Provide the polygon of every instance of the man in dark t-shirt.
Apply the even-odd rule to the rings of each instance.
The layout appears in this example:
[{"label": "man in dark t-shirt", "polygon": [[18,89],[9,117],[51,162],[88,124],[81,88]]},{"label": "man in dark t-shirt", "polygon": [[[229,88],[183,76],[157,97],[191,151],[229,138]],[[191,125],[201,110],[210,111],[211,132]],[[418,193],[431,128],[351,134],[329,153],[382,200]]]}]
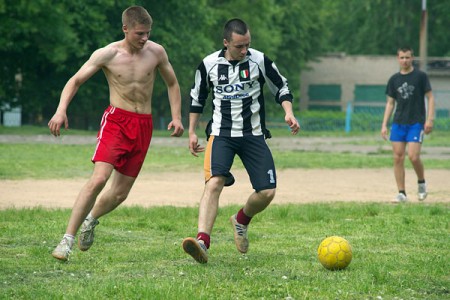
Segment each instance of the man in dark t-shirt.
[{"label": "man in dark t-shirt", "polygon": [[[392,76],[389,80],[386,88],[387,100],[381,131],[382,136],[386,141],[388,133],[387,125],[395,108],[390,137],[392,143],[394,160],[394,174],[399,192],[393,201],[398,202],[406,202],[407,200],[405,185],[405,173],[404,162],[406,151],[406,146],[408,143],[408,156],[412,164],[418,178],[418,199],[421,201],[425,199],[427,194],[424,172],[424,167],[420,157],[421,146],[423,141],[423,133],[427,134],[432,131],[435,111],[434,104],[434,98],[429,80],[427,74],[413,67],[413,50],[408,47],[403,48],[399,48],[397,52],[397,57],[400,67],[400,71]],[[425,96],[428,101],[427,108],[425,102]]]}]

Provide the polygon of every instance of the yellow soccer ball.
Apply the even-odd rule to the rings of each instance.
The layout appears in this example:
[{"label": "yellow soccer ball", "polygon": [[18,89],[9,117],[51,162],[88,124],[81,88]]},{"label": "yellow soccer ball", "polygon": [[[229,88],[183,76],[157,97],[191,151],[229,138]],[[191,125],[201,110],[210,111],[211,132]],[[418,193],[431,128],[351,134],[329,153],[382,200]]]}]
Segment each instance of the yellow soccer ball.
[{"label": "yellow soccer ball", "polygon": [[352,259],[352,250],[351,246],[347,240],[341,237],[337,236],[332,236],[324,239],[320,244],[318,248],[318,258],[320,262],[326,269],[331,270],[341,270],[346,268],[350,263]]}]

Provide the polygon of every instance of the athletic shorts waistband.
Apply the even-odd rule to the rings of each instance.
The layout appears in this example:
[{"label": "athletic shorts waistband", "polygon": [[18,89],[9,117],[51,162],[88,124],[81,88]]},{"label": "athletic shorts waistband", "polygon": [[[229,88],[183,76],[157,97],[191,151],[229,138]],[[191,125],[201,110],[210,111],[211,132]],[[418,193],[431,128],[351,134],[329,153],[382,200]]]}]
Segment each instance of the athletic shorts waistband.
[{"label": "athletic shorts waistband", "polygon": [[137,118],[141,118],[150,119],[152,118],[152,114],[142,114],[129,111],[122,109],[109,105],[105,111],[111,114],[115,114],[132,117]]}]

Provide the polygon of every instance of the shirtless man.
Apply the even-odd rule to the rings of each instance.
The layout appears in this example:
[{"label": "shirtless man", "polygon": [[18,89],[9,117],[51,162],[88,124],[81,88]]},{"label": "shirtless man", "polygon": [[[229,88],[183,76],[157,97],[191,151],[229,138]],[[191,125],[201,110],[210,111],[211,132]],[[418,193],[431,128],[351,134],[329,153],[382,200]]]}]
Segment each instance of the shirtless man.
[{"label": "shirtless man", "polygon": [[[179,84],[164,48],[149,39],[153,19],[144,8],[139,6],[133,6],[126,9],[122,15],[124,39],[110,44],[93,52],[90,58],[66,84],[62,92],[59,105],[54,115],[48,124],[51,133],[55,136],[59,136],[61,126],[68,128],[67,108],[81,85],[101,69],[107,78],[110,94],[110,105],[104,112],[97,138],[98,142],[92,159],[94,168],[92,176],[80,192],[74,204],[65,235],[52,254],[56,258],[63,261],[68,260],[78,229],[82,226],[78,242],[79,249],[86,252],[94,242],[94,227],[99,224],[97,219],[113,210],[126,199],[140,171],[150,144],[153,129],[151,103],[156,71],[160,73],[168,89],[172,120],[168,125],[168,129],[173,131],[171,136],[180,137],[184,131],[181,119],[181,98]],[[111,187],[96,201],[97,197],[104,187],[115,169]]]}]

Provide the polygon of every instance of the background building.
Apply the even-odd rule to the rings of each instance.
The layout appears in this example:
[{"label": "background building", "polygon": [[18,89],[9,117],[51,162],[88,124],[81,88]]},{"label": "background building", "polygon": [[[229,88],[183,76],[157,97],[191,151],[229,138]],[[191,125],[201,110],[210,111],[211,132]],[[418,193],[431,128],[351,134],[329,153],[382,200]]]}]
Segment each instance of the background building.
[{"label": "background building", "polygon": [[[399,70],[398,63],[395,56],[383,56],[347,55],[341,53],[319,57],[316,61],[309,62],[306,69],[301,72],[301,99],[300,106],[301,110],[326,110],[345,111],[351,107],[354,112],[363,111],[369,111],[373,113],[383,113],[386,101],[385,89],[389,77]],[[436,111],[437,117],[449,117],[450,113],[450,58],[435,58],[429,57],[426,71],[429,76],[436,102]],[[418,69],[418,60],[414,60],[414,64]]]}]

